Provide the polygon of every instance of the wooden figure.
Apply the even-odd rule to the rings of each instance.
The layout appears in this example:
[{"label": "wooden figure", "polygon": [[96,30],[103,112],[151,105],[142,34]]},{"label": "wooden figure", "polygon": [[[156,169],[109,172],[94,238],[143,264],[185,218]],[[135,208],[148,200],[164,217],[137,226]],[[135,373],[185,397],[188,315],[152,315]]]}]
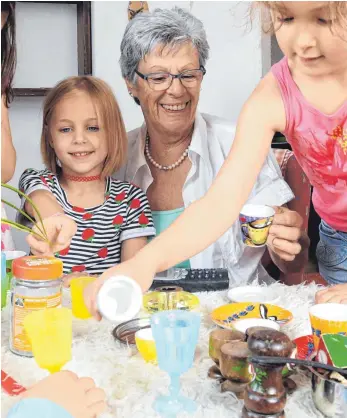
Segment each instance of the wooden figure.
[{"label": "wooden figure", "polygon": [[[244,408],[242,414],[242,418],[281,418],[285,417],[284,410],[286,399],[286,391],[283,384],[282,371],[285,364],[281,365],[267,364],[257,364],[253,364],[255,376],[253,380],[248,384],[245,394]],[[294,347],[288,336],[281,332],[268,329],[270,330],[259,330],[254,332],[249,336],[248,343],[248,347],[251,353],[258,356],[289,357]]]}]

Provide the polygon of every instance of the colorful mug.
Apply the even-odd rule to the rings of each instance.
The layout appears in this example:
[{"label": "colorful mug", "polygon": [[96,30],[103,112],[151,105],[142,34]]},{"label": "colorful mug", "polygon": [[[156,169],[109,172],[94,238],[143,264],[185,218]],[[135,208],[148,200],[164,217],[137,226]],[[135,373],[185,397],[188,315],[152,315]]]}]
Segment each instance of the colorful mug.
[{"label": "colorful mug", "polygon": [[273,208],[269,206],[262,205],[258,205],[246,204],[242,209],[239,217],[241,228],[243,242],[248,246],[255,247],[260,247],[266,244],[266,243],[271,225],[272,224],[275,212]]},{"label": "colorful mug", "polygon": [[336,334],[347,335],[347,305],[343,304],[333,303],[323,303],[321,304],[317,304],[311,307],[309,311],[313,337],[314,346],[316,351],[318,350],[319,343],[321,335],[326,334]]}]

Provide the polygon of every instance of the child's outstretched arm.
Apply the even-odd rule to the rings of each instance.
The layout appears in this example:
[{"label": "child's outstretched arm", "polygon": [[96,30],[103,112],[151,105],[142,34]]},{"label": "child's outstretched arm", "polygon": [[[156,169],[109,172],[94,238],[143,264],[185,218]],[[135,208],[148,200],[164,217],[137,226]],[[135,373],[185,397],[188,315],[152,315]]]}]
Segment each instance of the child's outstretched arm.
[{"label": "child's outstretched arm", "polygon": [[227,231],[237,218],[243,205],[248,197],[269,151],[272,139],[276,131],[285,129],[285,112],[274,77],[270,74],[262,80],[244,106],[242,110],[238,121],[234,143],[226,160],[211,187],[204,197],[190,205],[174,223],[135,256],[139,263],[147,262],[154,266],[156,272],[162,271],[202,251]]},{"label": "child's outstretched arm", "polygon": [[260,83],[244,106],[239,119],[234,142],[228,157],[211,187],[204,197],[190,205],[183,213],[171,226],[135,255],[133,259],[125,263],[110,269],[101,276],[99,281],[86,294],[86,303],[97,318],[99,317],[96,311],[95,300],[98,289],[106,279],[115,274],[125,274],[139,282],[144,291],[148,289],[156,272],[162,271],[200,252],[220,237],[236,220],[243,205],[249,195],[269,151],[272,138],[275,132],[285,129],[285,113],[278,87],[272,75],[268,74]]}]

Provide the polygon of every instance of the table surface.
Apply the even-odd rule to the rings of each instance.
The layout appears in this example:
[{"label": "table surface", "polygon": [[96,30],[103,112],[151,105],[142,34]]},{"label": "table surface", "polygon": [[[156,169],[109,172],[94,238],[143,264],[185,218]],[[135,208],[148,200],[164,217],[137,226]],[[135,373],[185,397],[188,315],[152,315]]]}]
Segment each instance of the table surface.
[{"label": "table surface", "polygon": [[[93,377],[98,385],[105,389],[108,399],[109,409],[101,418],[121,417],[128,418],[145,418],[158,416],[152,408],[153,401],[159,393],[167,393],[169,380],[167,374],[154,365],[145,363],[138,354],[116,342],[111,333],[115,326],[105,321],[98,323],[92,319],[89,320],[73,320],[73,360],[64,367],[80,375]],[[208,356],[208,333],[215,327],[208,314],[215,308],[229,302],[225,292],[198,293],[201,303],[200,310],[203,314],[197,351],[194,366],[181,377],[182,394],[196,400],[198,410],[189,417],[230,418],[239,418],[243,403],[231,393],[221,393],[217,382],[207,377],[207,371],[213,363]],[[308,307],[314,302],[314,295],[318,288],[314,283],[289,287],[276,283],[269,286],[277,292],[280,298],[276,304],[288,309],[293,313],[294,319],[281,329],[293,339],[310,333]],[[6,307],[2,313],[2,369],[24,386],[28,387],[47,375],[46,371],[42,370],[36,365],[35,360],[17,356],[11,353],[8,346],[9,332],[9,311]],[[309,379],[303,375],[295,375],[294,379],[298,385],[296,392],[287,399],[286,418],[301,418],[324,417],[315,408],[312,399]],[[2,410],[1,417],[5,415],[16,399],[7,395],[2,391]],[[69,306],[70,302],[65,291],[63,305]],[[189,416],[181,413],[180,417]]]}]

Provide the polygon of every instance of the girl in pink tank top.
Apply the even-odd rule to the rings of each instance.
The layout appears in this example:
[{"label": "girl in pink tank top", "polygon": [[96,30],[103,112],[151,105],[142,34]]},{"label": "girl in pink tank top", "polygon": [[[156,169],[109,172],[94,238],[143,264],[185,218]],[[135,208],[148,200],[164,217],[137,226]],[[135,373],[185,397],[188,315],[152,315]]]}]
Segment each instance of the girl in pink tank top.
[{"label": "girl in pink tank top", "polygon": [[[279,45],[285,55],[283,59],[272,67],[271,73],[275,80],[281,99],[285,117],[285,123],[281,130],[288,140],[299,163],[309,178],[313,188],[312,199],[315,209],[322,219],[320,227],[320,241],[317,248],[317,255],[320,272],[329,283],[347,282],[347,19],[346,6],[339,2],[332,2],[335,9],[324,8],[322,3],[314,2],[305,5],[291,2],[291,5],[282,10],[271,9],[274,24],[277,18],[280,24],[276,34]],[[336,20],[336,11],[344,9],[345,23],[343,30]]]}]

